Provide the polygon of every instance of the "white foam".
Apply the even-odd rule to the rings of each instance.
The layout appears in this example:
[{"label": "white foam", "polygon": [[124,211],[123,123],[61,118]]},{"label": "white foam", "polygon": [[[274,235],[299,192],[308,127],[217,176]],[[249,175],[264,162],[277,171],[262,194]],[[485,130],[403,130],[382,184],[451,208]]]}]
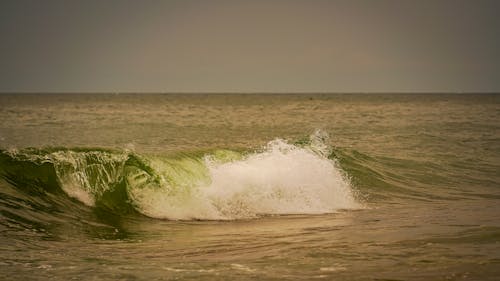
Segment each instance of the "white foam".
[{"label": "white foam", "polygon": [[333,161],[313,149],[297,147],[279,139],[269,143],[263,152],[252,154],[241,160],[224,163],[219,163],[207,157],[206,164],[208,171],[209,183],[201,183],[190,188],[181,188],[172,193],[168,186],[157,188],[138,188],[129,190],[129,194],[140,211],[151,217],[174,219],[231,219],[250,218],[265,214],[309,214],[330,213],[342,209],[359,208],[348,181],[342,172]]}]

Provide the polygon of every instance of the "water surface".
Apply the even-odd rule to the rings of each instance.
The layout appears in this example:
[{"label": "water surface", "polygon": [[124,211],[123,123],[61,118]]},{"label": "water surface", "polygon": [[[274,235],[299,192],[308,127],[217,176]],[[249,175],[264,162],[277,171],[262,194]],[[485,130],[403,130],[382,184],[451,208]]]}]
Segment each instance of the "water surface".
[{"label": "water surface", "polygon": [[500,272],[500,95],[490,95],[122,95],[100,94],[4,95],[0,96],[0,256],[0,270],[5,280],[69,279],[124,280],[216,280],[253,279],[276,280],[322,279],[331,280],[495,280]]}]

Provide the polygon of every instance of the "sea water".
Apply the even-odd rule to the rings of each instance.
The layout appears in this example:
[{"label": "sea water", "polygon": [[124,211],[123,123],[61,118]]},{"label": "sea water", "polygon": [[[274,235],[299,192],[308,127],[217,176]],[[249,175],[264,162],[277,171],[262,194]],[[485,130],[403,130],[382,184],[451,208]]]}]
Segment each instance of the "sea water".
[{"label": "sea water", "polygon": [[500,266],[500,95],[474,94],[448,95],[440,94],[61,94],[1,94],[0,99],[0,271],[3,280],[236,280],[312,280],[497,280]]}]

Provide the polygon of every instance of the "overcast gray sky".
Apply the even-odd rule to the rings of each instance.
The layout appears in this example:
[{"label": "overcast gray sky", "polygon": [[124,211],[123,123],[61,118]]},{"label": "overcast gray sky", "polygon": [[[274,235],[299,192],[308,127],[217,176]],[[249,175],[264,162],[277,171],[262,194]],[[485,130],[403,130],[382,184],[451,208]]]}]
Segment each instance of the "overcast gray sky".
[{"label": "overcast gray sky", "polygon": [[500,92],[500,1],[463,0],[350,0],[338,1],[306,0],[190,1],[67,0],[55,1],[0,0],[0,92],[303,92]]}]

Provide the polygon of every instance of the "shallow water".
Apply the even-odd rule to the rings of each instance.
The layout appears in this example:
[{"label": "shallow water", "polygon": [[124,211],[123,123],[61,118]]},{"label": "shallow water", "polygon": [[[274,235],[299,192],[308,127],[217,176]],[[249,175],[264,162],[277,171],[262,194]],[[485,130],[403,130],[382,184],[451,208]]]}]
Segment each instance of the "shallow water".
[{"label": "shallow water", "polygon": [[114,95],[0,95],[0,211],[0,272],[5,280],[68,279],[124,280],[215,279],[233,279],[437,280],[495,280],[500,272],[500,95]]}]

